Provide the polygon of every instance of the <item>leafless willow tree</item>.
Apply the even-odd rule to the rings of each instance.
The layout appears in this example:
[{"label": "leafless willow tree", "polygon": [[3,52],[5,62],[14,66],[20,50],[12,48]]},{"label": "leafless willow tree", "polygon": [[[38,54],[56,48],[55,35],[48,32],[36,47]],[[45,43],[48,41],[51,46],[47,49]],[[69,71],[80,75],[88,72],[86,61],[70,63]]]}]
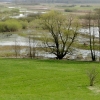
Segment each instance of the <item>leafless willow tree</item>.
[{"label": "leafless willow tree", "polygon": [[21,49],[20,45],[17,43],[20,41],[15,40],[14,50],[16,59],[18,57],[20,57],[20,53]]},{"label": "leafless willow tree", "polygon": [[34,38],[29,36],[29,42],[28,40],[29,44],[29,56],[31,59],[35,57],[35,48],[33,44],[34,44]]},{"label": "leafless willow tree", "polygon": [[80,27],[78,20],[74,18],[76,17],[72,15],[65,16],[67,15],[64,15],[61,13],[57,11],[51,11],[47,13],[43,15],[42,15],[41,19],[41,23],[43,30],[44,30],[48,33],[45,36],[45,44],[47,48],[48,46],[48,50],[49,52],[54,54],[54,56],[55,54],[57,59],[62,59],[66,54],[70,52],[72,44],[73,44],[78,33],[79,25]]},{"label": "leafless willow tree", "polygon": [[97,9],[95,14],[96,14],[97,25],[99,34],[99,63],[100,61],[100,8],[98,9]]},{"label": "leafless willow tree", "polygon": [[[96,47],[95,40],[95,29],[94,28],[96,27],[96,23],[94,17],[93,19],[94,14],[93,16],[92,12],[90,12],[86,15],[85,20],[84,22],[86,22],[82,25],[86,28],[88,28],[89,32],[89,43],[91,54],[92,61],[96,61],[96,53],[95,50],[96,52],[95,45]],[[92,29],[91,30],[91,28],[92,28]]]}]

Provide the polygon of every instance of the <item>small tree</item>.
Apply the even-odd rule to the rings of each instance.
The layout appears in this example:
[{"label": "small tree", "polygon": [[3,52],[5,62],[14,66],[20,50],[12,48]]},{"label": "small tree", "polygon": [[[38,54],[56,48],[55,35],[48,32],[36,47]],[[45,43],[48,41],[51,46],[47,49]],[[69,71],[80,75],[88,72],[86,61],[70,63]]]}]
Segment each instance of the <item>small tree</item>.
[{"label": "small tree", "polygon": [[29,56],[31,59],[35,57],[35,50],[36,52],[34,45],[34,38],[30,36],[29,36],[28,40],[29,39],[28,41],[29,45],[28,43],[29,47]]},{"label": "small tree", "polygon": [[14,47],[15,57],[18,58],[16,57],[20,56],[21,47],[20,46],[18,43],[18,42],[15,38],[15,43]]},{"label": "small tree", "polygon": [[31,43],[32,45],[31,41],[31,37],[29,35],[29,56],[32,60],[32,48]]},{"label": "small tree", "polygon": [[89,85],[92,86],[93,86],[96,79],[97,74],[98,74],[96,70],[96,68],[92,68],[92,69],[87,71],[87,73],[89,80]]},{"label": "small tree", "polygon": [[[97,24],[99,35],[99,53],[100,51],[100,8],[96,10],[96,16]],[[100,61],[100,52],[99,54],[99,63]]]},{"label": "small tree", "polygon": [[[91,12],[89,12],[86,16],[84,25],[87,29],[88,27],[89,33],[89,43],[91,54],[92,61],[96,61],[96,57],[95,48],[95,33],[94,29],[96,24],[95,21],[95,19],[93,19],[93,16]],[[93,28],[92,30],[90,29]]]}]

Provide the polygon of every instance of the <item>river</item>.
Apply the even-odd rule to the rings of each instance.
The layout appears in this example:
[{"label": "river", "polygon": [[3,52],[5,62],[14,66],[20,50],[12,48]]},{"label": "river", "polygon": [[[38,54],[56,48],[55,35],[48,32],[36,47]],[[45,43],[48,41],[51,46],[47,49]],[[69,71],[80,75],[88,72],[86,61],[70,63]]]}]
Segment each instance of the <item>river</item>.
[{"label": "river", "polygon": [[[8,34],[1,34],[0,37],[0,45],[3,46],[11,46],[17,44],[15,45],[24,46],[29,46],[29,39],[21,36],[19,36],[16,34],[6,35]],[[65,57],[69,56],[68,60],[69,59],[76,59],[76,57],[81,55],[84,60],[87,56],[90,56],[90,50],[75,49],[74,53],[72,54],[74,55],[68,55]],[[50,58],[55,58],[55,55],[52,54],[39,51],[38,50],[38,55],[41,56],[47,57]],[[32,40],[31,45],[31,46],[35,47],[39,47],[43,45],[42,44],[41,41],[35,41],[33,42]],[[98,27],[97,29],[97,27],[93,28],[91,26],[91,31],[93,35],[93,31],[94,29],[95,37],[99,37]],[[80,29],[79,32],[83,34],[89,34],[89,30],[87,29]],[[99,51],[96,51],[96,56],[99,57],[100,53]],[[22,51],[25,52],[25,50]]]}]

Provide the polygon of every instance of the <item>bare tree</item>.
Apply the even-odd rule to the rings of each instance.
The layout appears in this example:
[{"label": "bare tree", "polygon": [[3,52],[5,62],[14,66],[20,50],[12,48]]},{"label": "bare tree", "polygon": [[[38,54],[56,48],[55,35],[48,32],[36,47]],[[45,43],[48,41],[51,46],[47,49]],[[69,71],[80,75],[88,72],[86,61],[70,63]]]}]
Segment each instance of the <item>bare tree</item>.
[{"label": "bare tree", "polygon": [[32,50],[31,41],[31,37],[29,35],[29,56],[32,60]]},{"label": "bare tree", "polygon": [[41,19],[42,28],[45,30],[47,30],[47,34],[49,34],[45,37],[45,41],[46,47],[48,47],[49,52],[54,53],[52,54],[56,55],[57,60],[58,59],[62,59],[66,54],[70,52],[71,47],[74,42],[76,37],[78,33],[79,24],[77,20],[75,20],[75,16],[73,17],[72,15],[68,15],[67,17],[61,13],[57,11],[51,11],[47,13],[42,16]]},{"label": "bare tree", "polygon": [[95,67],[93,68],[88,70],[87,73],[89,80],[89,85],[92,86],[93,86],[97,76],[98,72],[97,72]]},{"label": "bare tree", "polygon": [[[89,43],[91,54],[92,61],[96,61],[96,57],[95,48],[95,33],[94,29],[95,25],[95,20],[91,17],[93,16],[91,12],[89,12],[86,16],[85,23],[84,25],[87,29],[88,27],[89,33]],[[90,29],[93,28],[92,30]]]},{"label": "bare tree", "polygon": [[100,61],[100,8],[96,10],[96,16],[97,24],[99,35],[99,63]]},{"label": "bare tree", "polygon": [[15,57],[18,58],[16,57],[20,56],[20,49],[21,49],[20,45],[19,45],[17,40],[15,40],[14,50],[15,52]]},{"label": "bare tree", "polygon": [[34,46],[34,38],[30,36],[29,37],[29,42],[28,40],[29,44],[29,56],[32,60],[35,56],[35,52],[36,50]]}]

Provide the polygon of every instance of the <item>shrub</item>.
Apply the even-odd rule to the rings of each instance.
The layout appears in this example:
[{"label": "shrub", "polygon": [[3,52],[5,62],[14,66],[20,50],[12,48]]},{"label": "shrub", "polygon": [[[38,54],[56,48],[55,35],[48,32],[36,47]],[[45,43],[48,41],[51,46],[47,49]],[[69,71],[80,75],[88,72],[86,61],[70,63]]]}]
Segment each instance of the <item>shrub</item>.
[{"label": "shrub", "polygon": [[0,22],[0,32],[5,32],[6,30],[6,24],[4,22]]},{"label": "shrub", "polygon": [[94,85],[95,80],[98,73],[97,74],[96,68],[92,68],[92,69],[87,71],[87,74],[89,78],[89,85],[92,86]]},{"label": "shrub", "polygon": [[65,9],[65,12],[73,12],[74,10],[69,9]]},{"label": "shrub", "polygon": [[91,5],[82,5],[79,7],[91,7]]},{"label": "shrub", "polygon": [[22,29],[26,29],[28,25],[28,22],[26,21],[20,21],[21,25],[22,25]]},{"label": "shrub", "polygon": [[16,20],[13,19],[5,21],[5,23],[7,26],[7,31],[13,31],[11,32],[17,31],[22,28],[22,27],[21,23]]},{"label": "shrub", "polygon": [[3,22],[0,22],[0,31],[3,32],[12,32],[17,31],[22,28],[22,24],[16,20],[12,19],[10,19]]}]

